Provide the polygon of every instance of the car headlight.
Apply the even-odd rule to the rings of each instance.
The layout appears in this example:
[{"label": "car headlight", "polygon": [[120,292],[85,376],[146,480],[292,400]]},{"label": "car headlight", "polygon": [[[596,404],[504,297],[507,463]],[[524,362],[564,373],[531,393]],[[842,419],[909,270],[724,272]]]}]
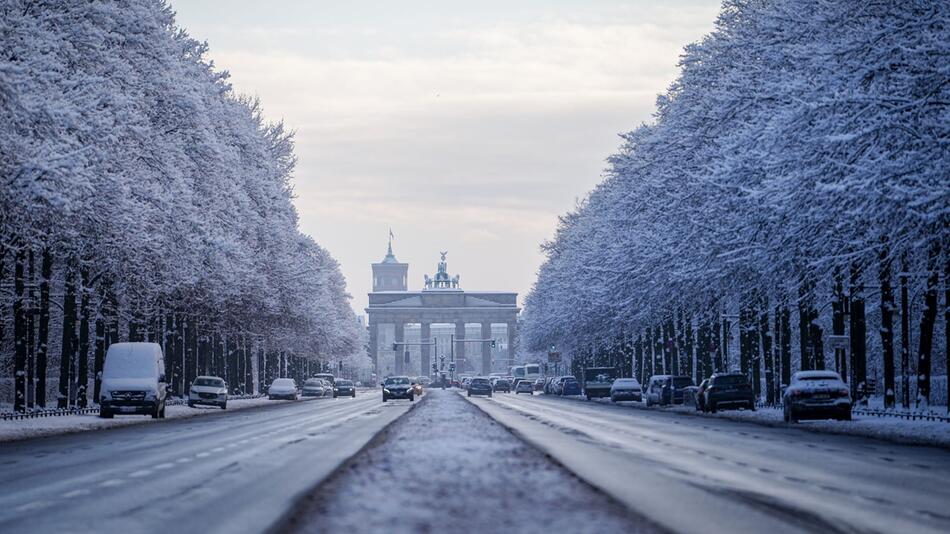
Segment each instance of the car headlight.
[{"label": "car headlight", "polygon": [[384,388],[383,391],[388,394],[391,393],[387,388]]},{"label": "car headlight", "polygon": [[112,396],[110,391],[106,390],[102,390],[100,393],[100,401],[104,401],[111,400]]}]

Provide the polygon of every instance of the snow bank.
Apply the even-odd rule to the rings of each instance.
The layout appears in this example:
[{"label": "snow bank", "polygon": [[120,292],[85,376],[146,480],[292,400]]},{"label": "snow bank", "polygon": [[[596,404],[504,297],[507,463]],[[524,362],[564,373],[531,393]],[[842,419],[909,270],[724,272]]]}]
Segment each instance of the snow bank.
[{"label": "snow bank", "polygon": [[[36,418],[8,421],[0,421],[0,442],[13,441],[53,435],[156,422],[150,416],[134,415],[116,415],[114,419],[104,419],[95,414],[86,414]],[[184,405],[166,406],[166,419],[184,418],[243,409],[269,404],[288,402],[294,401],[272,401],[264,397],[246,399],[233,399],[228,401],[228,409],[223,412],[220,408],[198,406],[192,409]]]}]

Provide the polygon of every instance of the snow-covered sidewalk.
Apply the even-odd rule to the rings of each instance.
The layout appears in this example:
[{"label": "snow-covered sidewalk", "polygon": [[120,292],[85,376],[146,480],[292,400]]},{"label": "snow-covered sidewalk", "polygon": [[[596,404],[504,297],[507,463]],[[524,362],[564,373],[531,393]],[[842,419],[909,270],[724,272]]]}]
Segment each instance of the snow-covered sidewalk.
[{"label": "snow-covered sidewalk", "polygon": [[396,423],[371,446],[305,499],[281,530],[300,532],[373,532],[411,533],[448,531],[461,533],[476,532],[654,532],[655,527],[555,464],[452,391],[429,390],[420,405]]},{"label": "snow-covered sidewalk", "polygon": [[[802,421],[791,426],[808,431],[875,438],[899,443],[942,447],[950,449],[950,423],[939,421],[909,420],[896,417],[880,417],[856,413],[851,421],[817,420]],[[783,412],[781,408],[759,408],[755,411],[745,410],[722,410],[714,414],[698,412],[694,406],[683,405],[646,408],[646,404],[634,402],[620,402],[616,405],[628,406],[639,409],[668,411],[700,417],[716,417],[769,426],[789,426],[783,419]],[[612,404],[609,399],[595,399],[596,402]],[[579,402],[588,402],[582,398],[578,397]]]},{"label": "snow-covered sidewalk", "polygon": [[[117,415],[112,419],[101,418],[96,414],[83,414],[0,421],[0,442],[12,441],[54,435],[147,423],[160,421],[141,415]],[[287,401],[269,400],[265,397],[245,399],[233,399],[228,401],[228,410],[222,410],[216,407],[197,406],[192,409],[186,405],[166,406],[166,419],[174,419],[224,413],[264,405],[291,402]]]}]

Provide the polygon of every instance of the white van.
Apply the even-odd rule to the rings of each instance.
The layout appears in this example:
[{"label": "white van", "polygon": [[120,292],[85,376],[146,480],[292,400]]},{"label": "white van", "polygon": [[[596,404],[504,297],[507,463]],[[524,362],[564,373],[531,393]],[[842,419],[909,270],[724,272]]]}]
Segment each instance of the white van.
[{"label": "white van", "polygon": [[157,343],[130,342],[111,344],[105,358],[100,391],[100,417],[111,418],[116,414],[139,414],[150,415],[154,418],[164,418],[167,388],[162,349]]}]

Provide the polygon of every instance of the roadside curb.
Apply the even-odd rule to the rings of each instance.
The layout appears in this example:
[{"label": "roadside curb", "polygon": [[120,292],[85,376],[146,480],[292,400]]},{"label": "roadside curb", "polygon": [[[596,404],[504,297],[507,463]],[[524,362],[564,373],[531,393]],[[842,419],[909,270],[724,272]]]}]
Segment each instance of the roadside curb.
[{"label": "roadside curb", "polygon": [[333,481],[350,467],[354,460],[370,449],[376,447],[387,439],[393,427],[424,403],[428,401],[429,393],[425,393],[419,401],[410,403],[411,405],[408,410],[385,425],[368,441],[352,454],[345,458],[324,477],[316,482],[310,487],[301,491],[293,498],[291,503],[285,511],[265,532],[269,534],[281,534],[290,530],[295,526],[297,517],[300,513],[311,501],[311,497],[319,493],[323,487]]},{"label": "roadside curb", "polygon": [[[117,424],[91,428],[77,427],[65,428],[35,435],[5,437],[0,434],[0,446],[6,443],[14,443],[33,440],[39,440],[69,435],[81,434],[89,432],[106,432],[148,424],[162,424],[193,419],[197,417],[223,417],[236,413],[258,409],[269,409],[287,404],[287,400],[277,404],[257,404],[246,406],[231,406],[226,410],[203,408],[191,408],[195,412],[177,417],[162,419],[153,419],[147,416],[136,416],[138,419],[130,419],[122,424]],[[302,398],[292,402],[306,402],[315,401],[322,398],[316,397],[312,398]],[[85,414],[91,416],[94,414]]]}]

